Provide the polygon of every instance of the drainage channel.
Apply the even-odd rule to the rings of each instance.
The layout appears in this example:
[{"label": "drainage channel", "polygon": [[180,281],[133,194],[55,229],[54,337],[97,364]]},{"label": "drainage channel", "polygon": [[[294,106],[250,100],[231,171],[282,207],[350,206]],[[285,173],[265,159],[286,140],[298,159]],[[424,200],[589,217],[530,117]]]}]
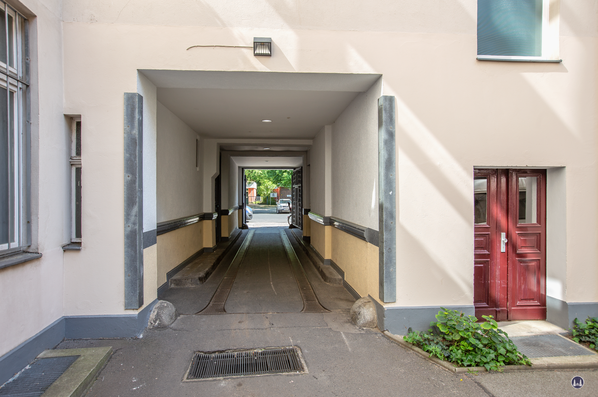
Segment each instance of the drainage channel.
[{"label": "drainage channel", "polygon": [[280,236],[296,280],[298,284],[299,289],[304,305],[302,312],[307,313],[325,313],[330,311],[322,307],[315,294],[300,262],[284,230],[280,230]]},{"label": "drainage channel", "polygon": [[233,350],[209,353],[199,352],[195,353],[184,379],[185,381],[204,380],[243,376],[277,374],[298,374],[308,372],[300,349],[296,346],[289,347],[267,348],[244,350]]},{"label": "drainage channel", "polygon": [[[227,313],[225,309],[226,304],[236,280],[240,269],[244,261],[248,258],[248,251],[250,250],[254,235],[256,231],[252,229],[245,238],[242,244],[231,263],[217,289],[209,303],[205,308],[197,314],[223,314]],[[279,230],[279,236],[282,243],[282,248],[285,252],[282,257],[286,256],[292,276],[297,283],[298,289],[303,305],[301,312],[306,313],[326,313],[330,311],[324,308],[320,303],[292,246],[287,235],[284,230]]]},{"label": "drainage channel", "polygon": [[256,230],[251,230],[248,234],[235,256],[224,277],[206,308],[197,314],[222,314],[226,313],[225,308],[226,301],[229,295],[237,275],[240,266],[247,253],[250,243]]}]

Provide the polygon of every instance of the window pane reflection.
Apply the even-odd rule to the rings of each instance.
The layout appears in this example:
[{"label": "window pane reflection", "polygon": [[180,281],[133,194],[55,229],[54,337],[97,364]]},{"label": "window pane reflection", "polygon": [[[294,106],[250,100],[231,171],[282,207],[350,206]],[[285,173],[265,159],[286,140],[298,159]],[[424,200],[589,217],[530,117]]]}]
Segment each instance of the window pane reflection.
[{"label": "window pane reflection", "polygon": [[537,223],[538,197],[538,177],[519,177],[519,199],[518,222],[520,224],[524,224]]},{"label": "window pane reflection", "polygon": [[487,178],[480,178],[474,180],[474,197],[475,219],[475,224],[487,224]]}]

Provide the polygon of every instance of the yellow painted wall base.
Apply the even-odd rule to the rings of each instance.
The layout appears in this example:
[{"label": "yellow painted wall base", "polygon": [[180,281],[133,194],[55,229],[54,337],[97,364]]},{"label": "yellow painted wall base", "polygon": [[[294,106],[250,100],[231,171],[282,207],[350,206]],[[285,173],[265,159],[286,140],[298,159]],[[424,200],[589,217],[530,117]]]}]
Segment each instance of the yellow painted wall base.
[{"label": "yellow painted wall base", "polygon": [[345,281],[358,292],[361,297],[370,295],[377,298],[379,291],[379,251],[378,247],[330,226],[331,232],[331,237],[332,261],[345,272]]},{"label": "yellow painted wall base", "polygon": [[318,223],[310,219],[311,227],[311,244],[321,256],[325,259],[331,259],[331,226],[325,226]]},{"label": "yellow painted wall base", "polygon": [[312,222],[308,215],[303,215],[303,236],[306,237],[310,237],[311,235],[311,222]]},{"label": "yellow painted wall base", "polygon": [[221,236],[219,237],[228,237],[229,235],[229,230],[228,232],[229,226],[229,216],[227,215],[221,215],[219,220],[216,220],[221,222]]},{"label": "yellow painted wall base", "polygon": [[170,232],[157,237],[157,287],[166,282],[166,274],[181,263],[204,247],[204,232],[205,224],[214,223],[210,221],[200,221],[200,222]]},{"label": "yellow painted wall base", "polygon": [[203,248],[212,248],[216,246],[216,223],[218,219],[214,220],[205,220],[201,222],[203,229]]},{"label": "yellow painted wall base", "polygon": [[234,231],[238,228],[238,213],[241,211],[235,210],[230,214],[228,218],[228,236],[225,237],[230,237]]},{"label": "yellow painted wall base", "polygon": [[237,228],[238,216],[237,214],[238,210],[234,210],[230,215],[222,215],[220,220],[221,224],[221,237],[229,238],[232,234]]},{"label": "yellow painted wall base", "polygon": [[144,285],[144,305],[138,310],[141,310],[154,301],[157,297],[157,290],[160,284],[158,284],[158,269],[157,271],[158,263],[158,248],[157,243],[143,250],[143,261],[144,275],[143,279]]}]

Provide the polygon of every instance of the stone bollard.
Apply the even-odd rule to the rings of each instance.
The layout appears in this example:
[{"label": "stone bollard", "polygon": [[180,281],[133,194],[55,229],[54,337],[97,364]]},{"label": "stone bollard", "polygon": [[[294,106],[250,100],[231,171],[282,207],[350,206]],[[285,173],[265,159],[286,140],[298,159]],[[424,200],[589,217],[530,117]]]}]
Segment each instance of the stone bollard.
[{"label": "stone bollard", "polygon": [[376,309],[374,304],[369,297],[363,297],[356,301],[352,307],[350,312],[351,318],[352,323],[359,327],[364,328],[375,328],[377,325],[377,314]]},{"label": "stone bollard", "polygon": [[178,314],[174,306],[170,302],[161,300],[156,303],[156,304],[153,308],[149,318],[148,325],[148,329],[159,328],[163,328],[168,327],[175,321],[178,316]]}]

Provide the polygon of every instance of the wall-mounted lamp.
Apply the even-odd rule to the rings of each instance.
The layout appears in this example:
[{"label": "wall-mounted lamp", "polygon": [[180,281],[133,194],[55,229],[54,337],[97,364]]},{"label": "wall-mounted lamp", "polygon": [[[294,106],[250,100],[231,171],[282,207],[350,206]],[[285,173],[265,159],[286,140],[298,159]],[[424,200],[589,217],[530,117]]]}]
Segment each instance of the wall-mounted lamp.
[{"label": "wall-mounted lamp", "polygon": [[254,56],[272,56],[272,39],[263,37],[254,37],[253,46]]}]

